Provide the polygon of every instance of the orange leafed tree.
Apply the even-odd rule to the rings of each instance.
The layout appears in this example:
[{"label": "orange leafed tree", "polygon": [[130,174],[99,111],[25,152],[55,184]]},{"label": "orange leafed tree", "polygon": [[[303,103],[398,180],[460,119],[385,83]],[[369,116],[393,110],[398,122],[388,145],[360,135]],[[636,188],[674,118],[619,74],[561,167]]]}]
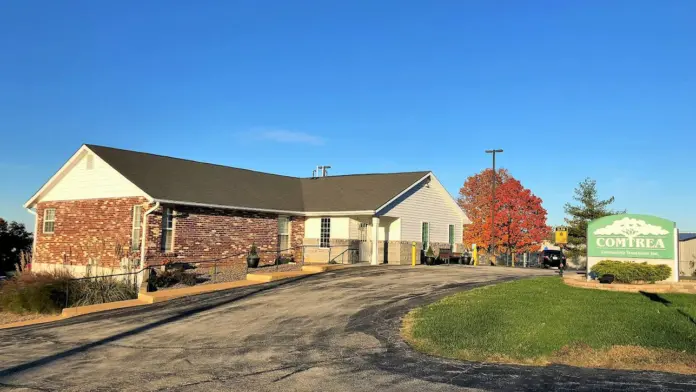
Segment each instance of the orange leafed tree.
[{"label": "orange leafed tree", "polygon": [[[546,211],[542,206],[542,200],[527,189],[517,180],[512,177],[506,169],[500,169],[496,173],[495,238],[495,246],[501,251],[515,253],[534,250],[544,239],[548,232],[546,224]],[[485,252],[486,248],[491,244],[491,188],[493,177],[493,169],[487,169],[468,178],[460,190],[459,204],[472,222],[466,229],[464,233],[464,243],[468,245],[477,244],[480,250]]]},{"label": "orange leafed tree", "polygon": [[542,200],[536,196],[528,189],[524,188],[518,180],[510,178],[500,186],[496,193],[496,216],[495,220],[497,245],[501,251],[512,254],[529,251],[538,250],[541,242],[547,237],[549,230],[546,224],[547,211],[542,207]]}]

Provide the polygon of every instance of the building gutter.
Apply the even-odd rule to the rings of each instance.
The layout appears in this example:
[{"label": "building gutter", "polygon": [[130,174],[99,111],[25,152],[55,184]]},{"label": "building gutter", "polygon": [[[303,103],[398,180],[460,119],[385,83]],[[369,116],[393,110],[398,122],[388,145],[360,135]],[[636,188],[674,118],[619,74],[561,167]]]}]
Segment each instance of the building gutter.
[{"label": "building gutter", "polygon": [[32,259],[32,263],[34,262],[34,258],[36,246],[38,230],[39,230],[38,225],[38,216],[37,211],[28,208],[25,209],[31,214],[34,215],[35,222],[35,226],[33,238],[32,248],[31,253]]},{"label": "building gutter", "polygon": [[181,205],[197,207],[235,210],[268,213],[283,215],[304,216],[336,216],[359,215],[372,215],[376,212],[374,210],[352,211],[323,211],[311,212],[291,210],[284,210],[270,209],[247,207],[226,205],[222,205],[192,202],[163,199],[152,199],[158,203],[176,205]]},{"label": "building gutter", "polygon": [[160,202],[155,200],[155,205],[151,208],[145,211],[142,222],[141,237],[142,237],[141,241],[140,254],[140,269],[143,269],[145,265],[145,259],[147,250],[146,245],[147,247],[147,229],[148,225],[147,223],[148,219],[148,215],[150,214],[160,207]]}]

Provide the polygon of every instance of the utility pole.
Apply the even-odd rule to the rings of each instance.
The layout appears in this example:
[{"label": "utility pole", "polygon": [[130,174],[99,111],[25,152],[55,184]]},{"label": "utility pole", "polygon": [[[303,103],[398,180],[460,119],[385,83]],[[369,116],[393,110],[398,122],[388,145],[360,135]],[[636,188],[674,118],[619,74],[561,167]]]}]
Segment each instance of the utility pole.
[{"label": "utility pole", "polygon": [[493,149],[491,150],[485,150],[486,153],[492,154],[492,166],[493,170],[492,175],[492,183],[491,222],[491,241],[489,247],[489,252],[492,257],[495,257],[494,253],[495,235],[495,229],[494,225],[495,219],[495,200],[496,178],[496,153],[501,153],[504,151],[501,149]]}]

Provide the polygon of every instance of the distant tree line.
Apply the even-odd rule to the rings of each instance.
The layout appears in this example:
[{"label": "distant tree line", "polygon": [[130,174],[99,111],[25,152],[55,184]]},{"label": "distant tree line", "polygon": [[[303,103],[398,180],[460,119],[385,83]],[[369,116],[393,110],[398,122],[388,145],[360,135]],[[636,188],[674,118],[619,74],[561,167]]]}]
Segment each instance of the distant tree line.
[{"label": "distant tree line", "polygon": [[20,262],[20,255],[24,252],[32,252],[33,237],[32,233],[28,232],[23,224],[14,221],[9,222],[0,217],[0,275],[4,274],[8,271],[15,270],[15,266]]}]

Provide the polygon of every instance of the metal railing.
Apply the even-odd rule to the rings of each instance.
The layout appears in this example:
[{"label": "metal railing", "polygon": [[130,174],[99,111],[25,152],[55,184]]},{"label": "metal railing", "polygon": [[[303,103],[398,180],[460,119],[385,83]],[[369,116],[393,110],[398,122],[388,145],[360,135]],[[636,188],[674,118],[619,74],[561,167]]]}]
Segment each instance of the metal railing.
[{"label": "metal railing", "polygon": [[[353,264],[359,262],[359,249],[355,248],[348,248],[332,258],[330,256],[328,263],[330,264],[346,264],[346,257],[348,260],[348,264]],[[340,263],[336,261],[340,256]]]}]

